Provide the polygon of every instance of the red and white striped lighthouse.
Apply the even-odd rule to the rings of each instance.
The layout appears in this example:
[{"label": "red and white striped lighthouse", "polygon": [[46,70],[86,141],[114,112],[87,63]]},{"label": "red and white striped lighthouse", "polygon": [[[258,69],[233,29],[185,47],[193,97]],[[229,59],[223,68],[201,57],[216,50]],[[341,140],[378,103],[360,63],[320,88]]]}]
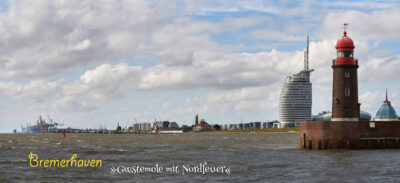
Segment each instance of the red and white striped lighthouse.
[{"label": "red and white striped lighthouse", "polygon": [[348,24],[344,24],[344,30],[343,37],[338,40],[336,46],[337,54],[337,58],[333,60],[332,66],[333,70],[333,81],[332,116],[332,121],[359,121],[360,115],[360,105],[358,101],[358,79],[357,74],[358,64],[358,60],[354,58],[354,49],[355,47],[352,39],[347,36],[346,28]]}]

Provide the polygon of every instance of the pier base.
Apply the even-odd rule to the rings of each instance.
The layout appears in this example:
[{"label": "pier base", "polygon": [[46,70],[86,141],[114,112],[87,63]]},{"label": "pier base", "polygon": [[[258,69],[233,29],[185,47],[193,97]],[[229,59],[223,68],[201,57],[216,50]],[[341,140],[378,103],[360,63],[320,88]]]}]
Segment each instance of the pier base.
[{"label": "pier base", "polygon": [[400,148],[400,121],[380,121],[366,122],[338,121],[326,121],[322,122],[310,121],[308,122],[300,122],[300,147],[304,149],[320,150],[321,149],[369,149],[392,148]]}]

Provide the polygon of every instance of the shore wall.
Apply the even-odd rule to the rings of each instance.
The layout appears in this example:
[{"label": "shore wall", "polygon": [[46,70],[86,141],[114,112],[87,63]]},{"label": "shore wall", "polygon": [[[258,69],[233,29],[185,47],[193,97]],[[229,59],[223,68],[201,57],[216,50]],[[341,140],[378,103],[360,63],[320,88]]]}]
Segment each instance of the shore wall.
[{"label": "shore wall", "polygon": [[382,121],[360,122],[339,121],[331,122],[332,121],[321,122],[309,121],[309,122],[300,122],[300,148],[317,150],[320,149],[368,149],[391,148],[400,148],[400,121]]}]

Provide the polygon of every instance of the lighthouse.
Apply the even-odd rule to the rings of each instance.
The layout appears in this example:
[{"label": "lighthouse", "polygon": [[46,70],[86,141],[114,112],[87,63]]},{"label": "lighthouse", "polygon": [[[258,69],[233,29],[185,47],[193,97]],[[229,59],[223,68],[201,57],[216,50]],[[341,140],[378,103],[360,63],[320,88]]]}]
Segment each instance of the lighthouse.
[{"label": "lighthouse", "polygon": [[360,104],[358,101],[358,79],[357,74],[358,64],[358,60],[354,58],[354,49],[355,47],[352,39],[349,37],[347,35],[346,29],[348,24],[344,24],[344,29],[343,36],[338,40],[336,46],[337,54],[337,58],[333,60],[332,64],[333,72],[333,81],[332,104],[332,117],[331,121],[359,121],[360,117]]},{"label": "lighthouse", "polygon": [[389,148],[400,148],[400,121],[395,111],[390,104],[387,98],[377,113],[376,120],[370,121],[365,119],[360,120],[360,105],[358,101],[358,78],[357,74],[358,64],[358,60],[354,58],[354,44],[352,39],[348,37],[346,32],[347,24],[344,24],[344,29],[343,36],[336,42],[337,58],[332,61],[333,77],[332,106],[332,119],[322,118],[322,120],[304,121],[300,123],[300,147],[304,149],[312,149],[316,150],[325,149],[366,149]]}]

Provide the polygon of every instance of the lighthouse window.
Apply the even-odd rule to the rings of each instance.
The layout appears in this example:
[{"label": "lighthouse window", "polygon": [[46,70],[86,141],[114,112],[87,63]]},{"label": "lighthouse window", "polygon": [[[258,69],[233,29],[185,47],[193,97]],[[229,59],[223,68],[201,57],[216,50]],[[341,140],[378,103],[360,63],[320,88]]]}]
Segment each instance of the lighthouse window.
[{"label": "lighthouse window", "polygon": [[350,88],[345,88],[345,96],[350,96]]},{"label": "lighthouse window", "polygon": [[349,117],[350,115],[350,110],[347,106],[345,109],[345,117]]},{"label": "lighthouse window", "polygon": [[343,50],[345,51],[338,51],[337,53],[337,57],[353,57],[353,51],[347,50]]},{"label": "lighthouse window", "polygon": [[345,72],[345,78],[350,78],[350,73],[349,72]]}]

